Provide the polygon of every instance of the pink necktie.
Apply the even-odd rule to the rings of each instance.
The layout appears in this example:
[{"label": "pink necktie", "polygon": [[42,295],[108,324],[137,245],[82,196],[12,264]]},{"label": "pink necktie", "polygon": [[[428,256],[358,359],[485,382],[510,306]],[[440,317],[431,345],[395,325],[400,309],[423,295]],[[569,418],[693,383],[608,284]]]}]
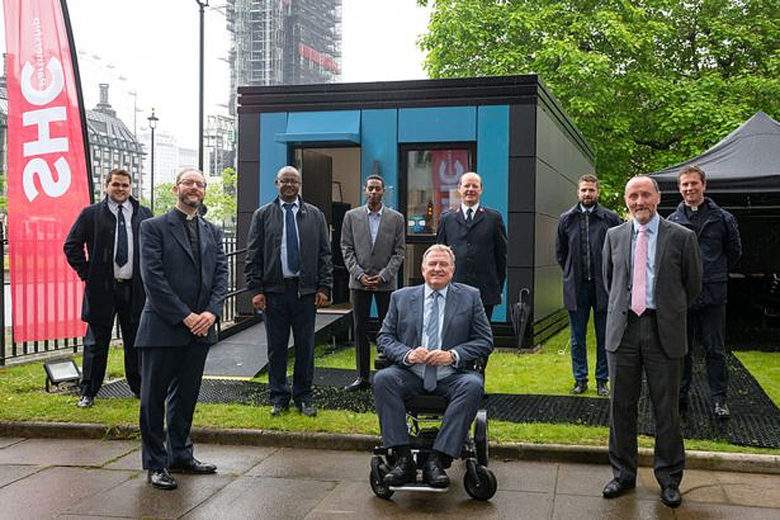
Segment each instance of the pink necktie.
[{"label": "pink necktie", "polygon": [[633,265],[632,288],[631,309],[635,314],[640,315],[646,310],[646,278],[648,247],[648,239],[646,225],[640,225],[638,231],[635,257]]}]

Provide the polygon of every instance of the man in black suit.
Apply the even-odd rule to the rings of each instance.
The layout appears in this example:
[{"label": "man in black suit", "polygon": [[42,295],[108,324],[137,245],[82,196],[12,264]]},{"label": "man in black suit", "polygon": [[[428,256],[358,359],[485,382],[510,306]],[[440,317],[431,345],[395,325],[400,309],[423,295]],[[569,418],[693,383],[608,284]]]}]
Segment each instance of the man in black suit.
[{"label": "man in black suit", "polygon": [[[301,177],[297,169],[291,166],[285,166],[279,170],[275,181],[279,195],[271,202],[257,209],[253,215],[248,237],[247,254],[245,270],[248,287],[254,308],[264,311],[268,345],[270,397],[272,404],[271,415],[276,416],[288,410],[291,396],[301,414],[314,417],[317,411],[313,403],[312,383],[314,368],[314,332],[316,308],[327,304],[332,286],[332,271],[331,252],[327,223],[321,209],[300,199]],[[292,394],[287,383],[287,358],[289,337],[291,327],[294,339],[295,359]]]},{"label": "man in black suit", "polygon": [[[140,228],[141,272],[147,297],[135,342],[142,355],[142,381],[140,419],[143,467],[148,471],[147,481],[153,486],[162,489],[174,489],[178,486],[170,472],[205,474],[216,472],[216,466],[198,461],[193,455],[193,445],[189,435],[209,346],[217,341],[215,321],[221,315],[223,302],[227,292],[227,261],[223,251],[221,230],[198,215],[198,210],[205,196],[206,180],[200,171],[189,168],[178,174],[173,190],[177,200],[175,208],[164,215],[145,221]],[[167,440],[163,429],[164,418],[167,422]]]},{"label": "man in black suit", "polygon": [[117,315],[123,338],[125,375],[131,390],[136,397],[140,395],[141,385],[139,357],[134,345],[138,322],[145,298],[139,270],[139,226],[142,221],[152,217],[151,211],[131,196],[131,176],[126,170],[116,169],[109,172],[105,182],[106,197],[100,202],[89,206],[82,211],[66,238],[63,248],[68,262],[85,284],[81,319],[88,324],[84,345],[84,354],[78,406],[84,408],[92,406],[105,377],[109,346],[115,317]]},{"label": "man in black suit", "polygon": [[442,215],[437,232],[437,243],[448,245],[454,252],[456,259],[454,281],[467,284],[479,289],[488,320],[491,319],[494,306],[501,303],[506,273],[507,249],[507,235],[501,214],[480,204],[480,198],[483,190],[481,177],[473,172],[467,172],[460,177],[457,188],[461,198],[461,208],[450,210]]},{"label": "man in black suit", "polygon": [[569,314],[571,337],[570,341],[572,362],[572,370],[575,383],[571,393],[581,394],[587,390],[588,382],[587,339],[587,326],[592,308],[596,338],[596,355],[595,376],[598,396],[608,396],[608,370],[606,353],[604,345],[608,296],[601,278],[602,257],[601,253],[607,230],[620,224],[621,220],[616,213],[598,204],[598,179],[594,175],[586,174],[579,178],[577,190],[578,203],[560,216],[556,240],[556,258],[563,271],[563,300]]},{"label": "man in black suit", "polygon": [[606,346],[611,381],[609,457],[614,477],[603,489],[604,498],[614,498],[635,487],[637,466],[637,405],[645,373],[654,414],[655,425],[654,474],[661,488],[661,501],[669,507],[678,507],[682,501],[679,487],[683,474],[685,459],[678,409],[678,402],[684,355],[687,351],[686,312],[701,291],[702,275],[701,259],[695,233],[679,225],[660,218],[657,212],[660,194],[655,180],[647,176],[635,176],[625,186],[625,201],[633,219],[607,231],[603,252],[603,279],[609,294],[606,336]]}]

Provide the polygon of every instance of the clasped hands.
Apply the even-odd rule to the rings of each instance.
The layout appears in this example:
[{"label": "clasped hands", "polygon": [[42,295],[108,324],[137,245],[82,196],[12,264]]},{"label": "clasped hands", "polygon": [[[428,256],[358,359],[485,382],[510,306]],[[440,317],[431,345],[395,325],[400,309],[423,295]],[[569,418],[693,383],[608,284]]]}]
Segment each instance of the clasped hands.
[{"label": "clasped hands", "polygon": [[380,275],[372,275],[362,274],[359,279],[360,282],[366,289],[373,290],[379,287],[378,286],[384,282]]},{"label": "clasped hands", "polygon": [[192,312],[186,317],[184,318],[183,322],[188,328],[193,335],[200,336],[206,336],[210,327],[215,323],[216,316],[207,310],[199,314]]},{"label": "clasped hands", "polygon": [[410,350],[406,358],[409,363],[414,364],[424,364],[434,366],[444,366],[453,364],[455,362],[455,358],[451,351],[438,349],[434,350],[429,350],[425,347],[421,346]]}]

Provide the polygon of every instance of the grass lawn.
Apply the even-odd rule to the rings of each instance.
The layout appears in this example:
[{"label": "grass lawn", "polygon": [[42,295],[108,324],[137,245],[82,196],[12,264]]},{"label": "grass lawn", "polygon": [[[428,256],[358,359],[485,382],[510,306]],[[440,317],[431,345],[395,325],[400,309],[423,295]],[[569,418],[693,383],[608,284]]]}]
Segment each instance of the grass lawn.
[{"label": "grass lawn", "polygon": [[[84,422],[112,425],[138,425],[138,401],[130,399],[98,399],[94,407],[87,410],[76,408],[76,396],[45,393],[43,389],[45,375],[40,361],[0,369],[0,420]],[[509,352],[496,352],[490,357],[487,378],[487,392],[524,393],[567,395],[573,383],[571,374],[568,333],[564,331],[549,340],[540,352],[533,354],[517,354]],[[273,430],[379,434],[377,416],[367,413],[355,413],[342,410],[320,410],[317,418],[307,418],[293,412],[280,417],[270,417],[270,408],[245,405],[201,404],[196,408],[194,425],[227,428],[269,429]],[[592,445],[605,446],[608,438],[608,428],[571,424],[515,423],[492,420],[490,424],[490,436],[493,441]],[[743,352],[736,354],[776,403],[780,403],[780,353]],[[736,446],[726,442],[686,440],[686,448],[694,450],[772,454],[780,456],[780,449],[764,449]],[[343,349],[318,357],[317,366],[354,369],[354,349]],[[113,348],[109,357],[108,378],[123,377],[121,349]],[[653,447],[653,438],[640,436],[640,446]],[[596,359],[591,351],[589,361],[591,372]],[[587,395],[595,396],[595,388],[590,388]],[[266,376],[259,376],[258,381],[266,381]]]}]

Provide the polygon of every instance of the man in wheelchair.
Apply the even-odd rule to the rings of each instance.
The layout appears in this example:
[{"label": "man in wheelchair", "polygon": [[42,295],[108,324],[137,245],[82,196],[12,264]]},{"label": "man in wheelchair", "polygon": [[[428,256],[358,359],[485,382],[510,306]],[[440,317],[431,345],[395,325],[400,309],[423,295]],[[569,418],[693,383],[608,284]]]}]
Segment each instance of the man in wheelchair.
[{"label": "man in wheelchair", "polygon": [[450,481],[445,471],[452,459],[460,456],[470,425],[474,420],[483,396],[483,376],[473,369],[475,362],[486,360],[493,348],[492,332],[480,299],[479,291],[471,286],[451,282],[455,268],[455,256],[449,247],[436,243],[423,254],[422,269],[425,285],[399,289],[392,294],[389,309],[377,338],[378,350],[393,364],[375,373],[373,391],[381,428],[383,446],[393,450],[395,465],[383,478],[385,486],[399,486],[416,482],[417,468],[412,455],[406,420],[406,402],[419,395],[434,395],[444,397],[448,402],[441,426],[433,444],[433,450],[424,462],[422,476],[423,482],[432,488],[447,488]]}]

